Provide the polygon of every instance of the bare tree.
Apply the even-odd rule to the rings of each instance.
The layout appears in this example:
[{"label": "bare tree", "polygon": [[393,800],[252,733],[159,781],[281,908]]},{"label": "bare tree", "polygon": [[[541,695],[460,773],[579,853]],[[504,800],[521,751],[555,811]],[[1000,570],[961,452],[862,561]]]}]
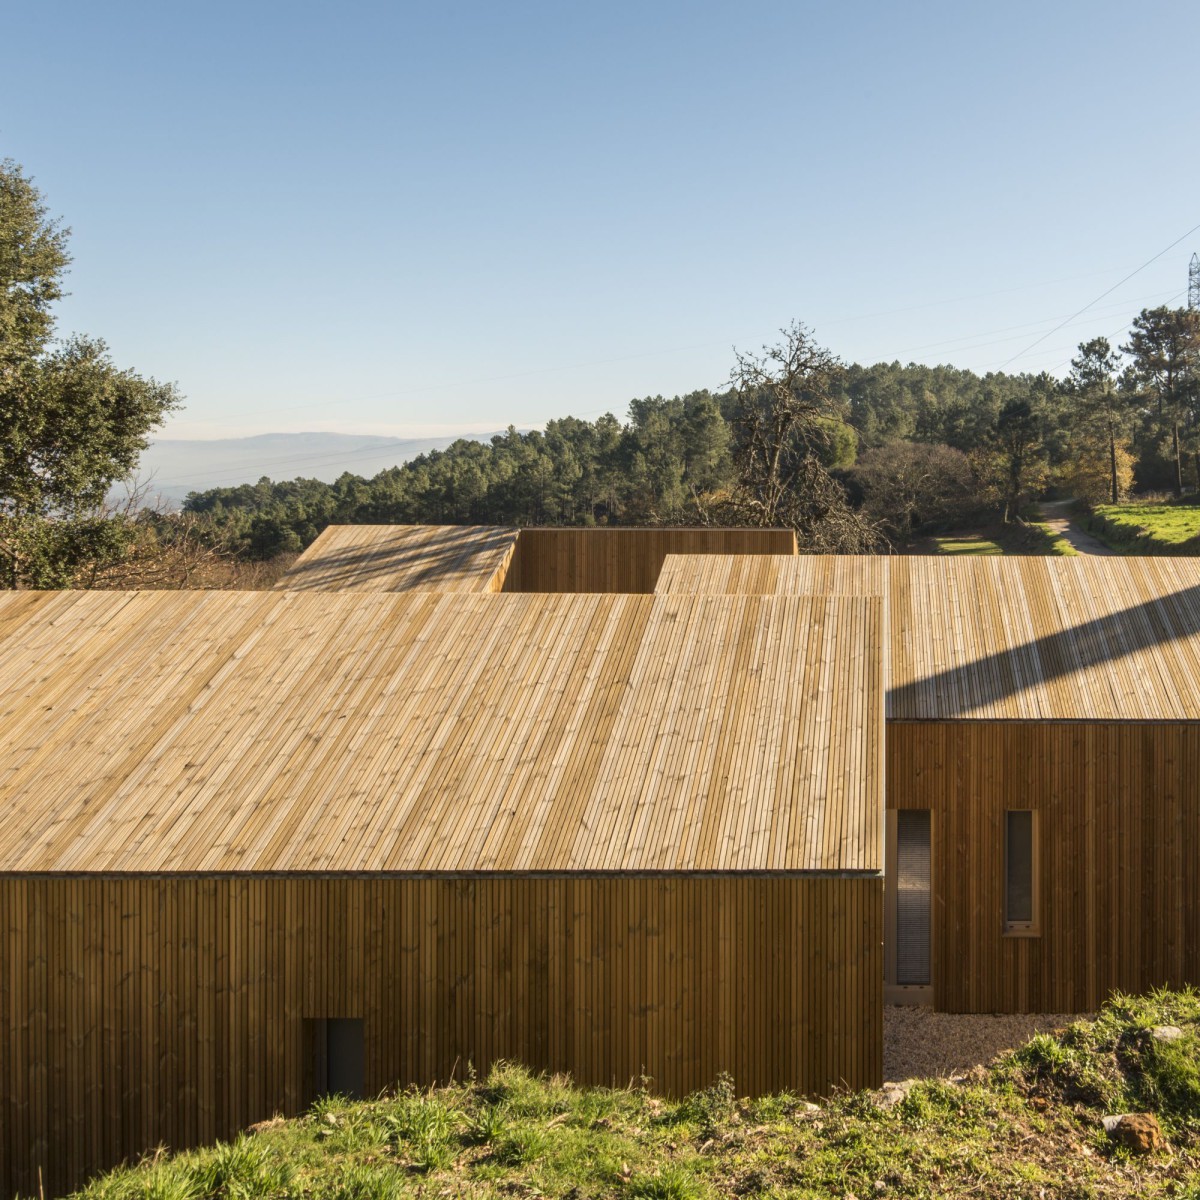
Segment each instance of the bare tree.
[{"label": "bare tree", "polygon": [[821,455],[829,452],[834,432],[843,422],[844,405],[835,392],[843,369],[837,357],[816,342],[805,325],[795,322],[781,331],[783,341],[756,354],[737,352],[731,382],[738,398],[734,420],[736,485],[726,507],[734,519],[743,524],[794,528],[801,548],[811,552],[867,552],[876,547],[878,534],[865,518],[849,506],[844,489],[830,474]]},{"label": "bare tree", "polygon": [[984,506],[968,456],[946,445],[897,441],[863,453],[851,474],[862,493],[864,511],[897,542],[908,542],[919,529],[966,522]]}]

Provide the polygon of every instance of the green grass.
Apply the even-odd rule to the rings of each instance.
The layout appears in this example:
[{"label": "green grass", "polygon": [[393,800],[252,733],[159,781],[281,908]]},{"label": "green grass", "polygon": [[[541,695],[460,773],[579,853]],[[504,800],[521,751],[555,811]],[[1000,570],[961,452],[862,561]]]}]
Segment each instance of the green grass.
[{"label": "green grass", "polygon": [[1004,554],[1003,550],[998,543],[981,535],[937,537],[933,539],[936,547],[936,553],[940,555],[968,555],[975,556]]},{"label": "green grass", "polygon": [[1200,505],[1192,503],[1135,504],[1095,505],[1088,526],[1090,531],[1115,549],[1131,553],[1150,554],[1200,554]]},{"label": "green grass", "polygon": [[1022,521],[1016,525],[1014,543],[1010,549],[1010,553],[1038,554],[1064,556],[1079,556],[1079,553],[1064,536],[1052,530],[1045,522],[1041,507],[1035,504],[1022,511]]},{"label": "green grass", "polygon": [[936,554],[979,556],[1008,554],[1025,555],[1056,555],[1073,556],[1079,554],[1065,538],[1050,529],[1035,516],[1031,519],[1012,523],[1008,526],[978,534],[955,534],[932,538]]},{"label": "green grass", "polygon": [[1079,551],[1062,535],[1052,530],[1046,525],[1038,520],[1028,526],[1031,538],[1035,539],[1042,544],[1042,548],[1038,552],[1050,555],[1065,556],[1079,556]]},{"label": "green grass", "polygon": [[[81,1193],[88,1200],[275,1200],[306,1197],[336,1200],[439,1200],[444,1197],[646,1200],[712,1200],[729,1195],[797,1198],[855,1197],[1200,1197],[1200,993],[1189,991],[1112,998],[1095,1020],[1033,1038],[1025,1047],[958,1081],[924,1080],[893,1108],[881,1109],[871,1093],[843,1093],[815,1108],[789,1093],[740,1100],[728,1076],[685,1100],[667,1101],[642,1088],[583,1090],[562,1077],[536,1077],[515,1065],[499,1065],[481,1080],[354,1104],[334,1099],[320,1102],[307,1115],[226,1144],[113,1172]],[[1155,1111],[1171,1144],[1169,1151],[1139,1159],[1112,1147],[1098,1125],[1103,1113]],[[1172,1044],[1154,1041],[1149,1030],[1159,1024],[1179,1025],[1185,1036]]]}]

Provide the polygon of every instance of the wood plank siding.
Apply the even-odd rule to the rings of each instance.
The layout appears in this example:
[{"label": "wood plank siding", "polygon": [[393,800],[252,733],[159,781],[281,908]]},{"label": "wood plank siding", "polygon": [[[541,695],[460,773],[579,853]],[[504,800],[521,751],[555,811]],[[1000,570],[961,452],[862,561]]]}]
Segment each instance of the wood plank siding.
[{"label": "wood plank siding", "polygon": [[880,870],[883,751],[878,599],[692,596],[98,592],[0,596],[0,621],[11,607],[22,616],[0,641],[0,872],[79,871]]},{"label": "wood plank siding", "polygon": [[479,526],[348,525],[327,527],[276,583],[278,589],[305,590],[499,592],[515,549],[518,531],[510,528]]},{"label": "wood plank siding", "polygon": [[790,530],[760,529],[603,527],[599,528],[512,528],[477,526],[352,525],[327,527],[275,585],[284,590],[422,591],[560,593],[651,593],[666,554],[796,554],[795,536]]},{"label": "wood plank siding", "polygon": [[[1200,909],[1195,882],[1200,878],[1200,725],[1193,723],[1113,722],[888,722],[888,807],[930,810],[932,829],[932,978],[935,1008],[958,1012],[1092,1011],[1114,988],[1136,993],[1158,985],[1200,984]],[[1031,809],[1039,813],[1039,936],[1011,936],[1004,933],[1004,814],[1007,809]]]},{"label": "wood plank siding", "polygon": [[259,877],[0,877],[0,1191],[36,1194],[39,1165],[49,1196],[79,1185],[86,1175],[164,1143],[172,1149],[207,1142],[277,1113],[296,1114],[307,1101],[305,1018],[363,1018],[367,1095],[396,1084],[424,1083],[514,1057],[537,1069],[570,1071],[580,1083],[624,1085],[646,1072],[659,1090],[676,1095],[709,1084],[722,1069],[732,1072],[740,1091],[825,1092],[838,1083],[875,1087],[881,1080],[882,882],[878,877],[676,876],[615,877],[301,878]]},{"label": "wood plank siding", "polygon": [[726,556],[748,554],[793,555],[797,552],[794,532],[784,529],[690,527],[686,528],[645,528],[605,527],[597,528],[522,528],[513,560],[502,587],[506,592],[653,593],[665,555],[709,554]]},{"label": "wood plank siding", "polygon": [[[947,1011],[1083,1011],[1095,1008],[1113,988],[1138,992],[1157,985],[1200,984],[1200,791],[1200,560],[1182,558],[815,558],[670,556],[661,571],[658,593],[884,595],[887,655],[886,802],[890,809],[928,810],[932,816],[932,1004]],[[1004,933],[1004,828],[1010,808],[1038,813],[1037,930]]]}]

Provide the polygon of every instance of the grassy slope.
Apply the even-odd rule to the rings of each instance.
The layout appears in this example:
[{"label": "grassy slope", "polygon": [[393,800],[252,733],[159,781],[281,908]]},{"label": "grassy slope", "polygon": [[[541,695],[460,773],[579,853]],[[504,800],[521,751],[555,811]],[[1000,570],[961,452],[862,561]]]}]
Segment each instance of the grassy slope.
[{"label": "grassy slope", "polygon": [[931,538],[933,550],[936,554],[977,556],[1008,554],[1074,556],[1078,553],[1066,539],[1050,530],[1035,513],[1023,522],[978,533],[961,533]]},{"label": "grassy slope", "polygon": [[[562,1078],[536,1079],[515,1066],[497,1067],[485,1080],[353,1105],[325,1100],[301,1120],[273,1122],[234,1143],[116,1172],[85,1189],[87,1200],[197,1200],[201,1197],[327,1197],[339,1200],[389,1200],[400,1197],[614,1197],[632,1200],[698,1200],[721,1195],[815,1197],[955,1196],[1016,1197],[1200,1196],[1200,992],[1162,993],[1143,998],[1115,997],[1094,1022],[1077,1024],[1055,1036],[1040,1035],[1019,1051],[957,1082],[921,1081],[892,1109],[880,1109],[870,1093],[844,1094],[818,1108],[788,1094],[738,1101],[728,1080],[678,1103],[661,1101],[642,1089],[578,1089]],[[1110,1145],[1098,1124],[1102,1113],[1156,1111],[1171,1142],[1169,1150],[1137,1160]],[[1186,1033],[1177,1043],[1157,1043],[1148,1033],[1157,1024],[1179,1024]]]},{"label": "grassy slope", "polygon": [[982,535],[959,535],[955,536],[939,537],[933,539],[937,555],[961,555],[974,556],[1001,555],[1003,551],[1000,545]]},{"label": "grassy slope", "polygon": [[1196,553],[1200,534],[1200,505],[1190,504],[1143,504],[1095,505],[1089,525],[1090,531],[1115,549],[1136,553]]}]

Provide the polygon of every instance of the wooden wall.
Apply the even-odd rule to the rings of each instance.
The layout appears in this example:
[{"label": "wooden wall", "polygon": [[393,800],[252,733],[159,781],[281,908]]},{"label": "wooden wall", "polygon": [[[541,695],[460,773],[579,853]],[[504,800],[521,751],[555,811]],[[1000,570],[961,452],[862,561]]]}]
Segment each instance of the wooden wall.
[{"label": "wooden wall", "polygon": [[79,1184],[84,1175],[164,1142],[174,1148],[212,1141],[278,1111],[294,1115],[306,1103],[304,1018],[359,1017],[365,1020],[367,1090],[444,1078],[471,1062],[482,1071],[497,1057],[512,1057],[540,1069],[569,1070],[583,1083],[624,1084],[645,1070],[661,1090],[676,1094],[707,1085],[725,1068],[747,1094],[782,1088],[816,1093],[838,1084],[879,1085],[882,1071],[882,881],[879,877],[657,876],[590,877],[0,877],[0,1193],[34,1192],[40,1163],[49,1196]]},{"label": "wooden wall", "polygon": [[[1200,725],[1187,723],[887,722],[887,806],[932,811],[932,967],[935,1007],[954,1012],[1089,1011],[1115,989],[1137,992],[1159,985],[1200,984]],[[1039,811],[1041,934],[1036,937],[1006,936],[1003,931],[1003,815],[1008,807]]]},{"label": "wooden wall", "polygon": [[795,536],[791,530],[751,528],[721,529],[700,527],[684,528],[645,528],[605,527],[597,528],[523,528],[502,590],[509,592],[592,592],[653,593],[666,554],[796,554]]}]

